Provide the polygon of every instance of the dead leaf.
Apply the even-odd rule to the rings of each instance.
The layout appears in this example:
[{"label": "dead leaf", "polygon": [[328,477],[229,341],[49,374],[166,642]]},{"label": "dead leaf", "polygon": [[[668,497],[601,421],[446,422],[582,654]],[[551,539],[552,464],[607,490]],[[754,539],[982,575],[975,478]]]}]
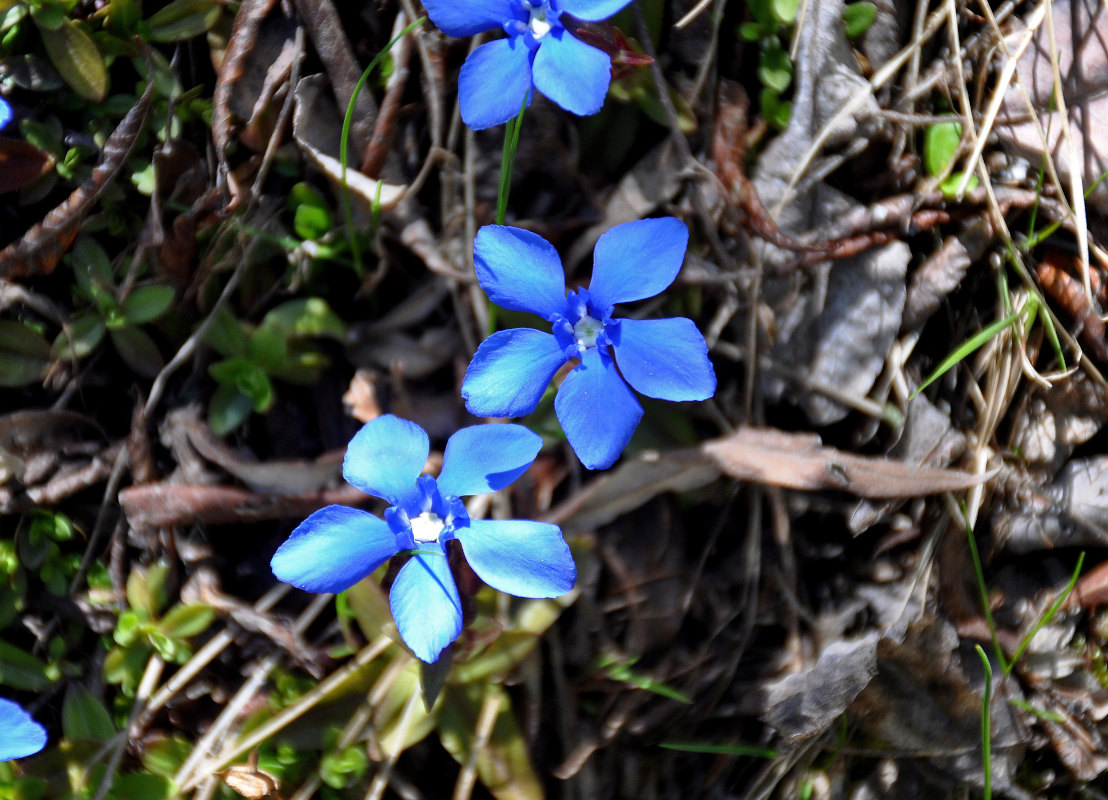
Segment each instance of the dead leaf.
[{"label": "dead leaf", "polygon": [[0,193],[15,191],[32,183],[48,173],[53,169],[55,161],[52,155],[23,140],[8,138],[0,138]]},{"label": "dead leaf", "polygon": [[701,446],[701,452],[714,462],[726,474],[737,479],[801,490],[835,490],[869,498],[916,497],[950,491],[960,491],[984,482],[994,475],[995,471],[976,475],[957,470],[917,466],[881,457],[860,456],[822,445],[815,434],[794,434],[772,429],[744,428],[726,438],[707,442]]}]

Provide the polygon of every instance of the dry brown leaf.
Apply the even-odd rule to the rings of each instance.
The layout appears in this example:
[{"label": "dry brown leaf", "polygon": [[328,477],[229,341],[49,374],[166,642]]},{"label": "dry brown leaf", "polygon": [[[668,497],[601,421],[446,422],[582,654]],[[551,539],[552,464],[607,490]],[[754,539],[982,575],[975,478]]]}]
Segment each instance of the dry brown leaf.
[{"label": "dry brown leaf", "polygon": [[737,479],[801,490],[837,490],[867,498],[915,497],[950,491],[961,491],[990,479],[995,472],[976,475],[957,470],[917,466],[881,457],[860,456],[822,445],[815,434],[794,434],[772,429],[744,428],[726,438],[710,441],[701,446],[701,451],[726,474]]}]

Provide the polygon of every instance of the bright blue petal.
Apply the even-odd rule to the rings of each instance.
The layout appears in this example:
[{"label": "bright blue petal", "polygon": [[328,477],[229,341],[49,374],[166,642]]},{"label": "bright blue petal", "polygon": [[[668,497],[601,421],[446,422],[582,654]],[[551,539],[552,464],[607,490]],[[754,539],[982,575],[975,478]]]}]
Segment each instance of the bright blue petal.
[{"label": "bright blue petal", "polygon": [[271,571],[280,580],[310,592],[337,593],[349,588],[367,576],[396,553],[398,549],[396,537],[384,521],[365,511],[339,505],[330,505],[312,514],[296,528],[271,559]]},{"label": "bright blue petal", "polygon": [[541,522],[513,520],[471,520],[468,527],[458,529],[456,534],[468,562],[478,576],[491,587],[514,596],[532,598],[558,598],[572,589],[576,580],[576,568],[570,550],[557,526]]},{"label": "bright blue petal", "polygon": [[389,415],[383,415],[365,424],[355,435],[348,446],[343,464],[343,477],[352,485],[364,492],[387,500],[395,506],[416,495],[416,480],[422,473],[429,451],[429,441],[425,432],[417,424]]},{"label": "bright blue petal", "polygon": [[4,100],[0,97],[0,131],[10,123],[13,116],[13,112],[11,106]]},{"label": "bright blue petal", "polygon": [[704,338],[693,322],[685,318],[643,320],[619,319],[617,325],[608,328],[619,370],[633,389],[649,397],[673,401],[705,400],[715,393],[716,379]]},{"label": "bright blue petal", "polygon": [[479,283],[491,301],[503,308],[534,313],[548,320],[551,315],[563,313],[566,299],[564,271],[557,250],[538,234],[515,227],[488,225],[478,231],[474,244],[474,260]]},{"label": "bright blue petal", "polygon": [[586,351],[579,365],[569,373],[559,390],[555,400],[555,411],[570,444],[585,467],[589,469],[603,469],[612,465],[626,446],[642,416],[643,410],[632,392],[616,370],[611,359],[601,356],[597,347]]},{"label": "bright blue petal", "polygon": [[533,76],[535,88],[564,109],[578,115],[584,116],[597,113],[603,105],[609,87],[611,62],[608,54],[575,38],[563,28],[553,28],[542,40],[533,64]]},{"label": "bright blue petal", "polygon": [[441,544],[431,543],[425,546],[426,554],[414,555],[399,572],[390,592],[390,602],[394,620],[402,639],[419,659],[428,663],[435,663],[444,648],[457,638],[462,629],[462,617],[461,602],[449,567],[448,560]]},{"label": "bright blue petal", "polygon": [[554,335],[527,328],[518,328],[494,333],[480,345],[469,366],[461,388],[461,394],[467,409],[476,416],[499,417],[519,417],[530,413],[534,410],[558,368],[567,361]]},{"label": "bright blue petal", "polygon": [[688,242],[688,228],[684,223],[672,217],[639,220],[617,225],[602,235],[595,245],[593,275],[589,288],[590,298],[599,307],[607,307],[615,304],[653,297],[669,286],[680,271]]},{"label": "bright blue petal", "polygon": [[450,437],[445,450],[442,469],[437,481],[441,493],[457,497],[495,492],[511,484],[530,467],[542,446],[542,438],[523,426],[511,424],[486,424],[468,427],[457,431]]},{"label": "bright blue petal", "polygon": [[629,4],[631,0],[559,0],[558,7],[563,11],[583,21],[596,22],[606,19],[621,10]]},{"label": "bright blue petal", "polygon": [[518,115],[526,97],[529,105],[532,86],[530,58],[531,52],[521,36],[505,38],[482,44],[468,56],[459,74],[459,102],[462,119],[470,129],[479,130],[502,124]]},{"label": "bright blue petal", "polygon": [[47,741],[46,730],[15,702],[5,699],[0,699],[0,762],[29,756],[43,749]]},{"label": "bright blue petal", "polygon": [[512,5],[509,0],[424,0],[424,6],[432,22],[444,32],[453,37],[465,37],[496,28],[501,28],[505,22],[515,19],[517,15],[513,13]]}]

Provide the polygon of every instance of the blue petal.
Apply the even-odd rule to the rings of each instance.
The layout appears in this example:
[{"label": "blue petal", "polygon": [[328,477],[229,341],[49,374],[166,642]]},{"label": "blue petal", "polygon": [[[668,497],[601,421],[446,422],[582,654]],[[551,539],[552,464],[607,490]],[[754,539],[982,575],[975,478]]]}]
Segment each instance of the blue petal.
[{"label": "blue petal", "polygon": [[347,482],[364,492],[387,500],[395,506],[417,495],[416,481],[422,473],[429,451],[429,442],[426,434],[418,425],[391,415],[383,415],[365,424],[355,435],[348,446],[344,460],[343,475]]},{"label": "blue petal", "polygon": [[575,38],[563,28],[553,28],[542,40],[533,64],[534,85],[536,89],[567,111],[583,116],[597,113],[603,105],[609,87],[611,60],[606,53]]},{"label": "blue petal", "polygon": [[461,388],[461,394],[467,409],[476,416],[499,417],[519,417],[530,413],[534,410],[558,368],[567,361],[554,335],[527,328],[518,328],[494,333],[480,345],[469,366]]},{"label": "blue petal", "polygon": [[47,741],[46,730],[15,702],[5,699],[0,699],[0,762],[29,756],[42,750]]},{"label": "blue petal", "polygon": [[13,116],[13,112],[11,106],[4,100],[0,97],[0,131],[10,123]]},{"label": "blue petal", "polygon": [[474,244],[474,260],[479,283],[492,302],[504,308],[538,314],[548,320],[551,315],[563,313],[566,299],[564,271],[557,250],[538,234],[515,227],[488,225],[478,231]]},{"label": "blue petal", "polygon": [[630,3],[630,0],[559,0],[558,7],[563,11],[583,21],[596,22],[606,19],[618,12]]},{"label": "blue petal", "polygon": [[442,469],[437,482],[442,493],[456,497],[495,492],[511,484],[530,467],[542,446],[542,438],[523,426],[511,424],[486,424],[464,428],[451,435],[445,450]]},{"label": "blue petal", "polygon": [[602,469],[611,466],[626,446],[642,416],[643,410],[632,392],[616,370],[610,358],[601,356],[597,347],[586,351],[579,365],[569,373],[559,390],[555,400],[555,411],[570,444],[585,467],[589,469]]},{"label": "blue petal", "polygon": [[396,537],[386,522],[365,511],[339,505],[330,505],[312,514],[296,528],[271,558],[271,569],[278,579],[310,592],[327,593],[340,592],[361,581],[398,551]]},{"label": "blue petal", "polygon": [[599,308],[621,303],[653,297],[671,284],[681,269],[688,242],[688,228],[684,223],[673,217],[638,220],[615,226],[600,237],[594,249],[593,275],[589,288],[590,297]]},{"label": "blue petal", "polygon": [[444,32],[453,37],[465,37],[496,28],[501,28],[505,22],[515,19],[518,15],[514,14],[510,0],[425,0],[424,5],[432,22]]},{"label": "blue petal", "polygon": [[444,648],[457,638],[462,629],[462,617],[461,602],[449,566],[445,552],[440,543],[430,543],[425,546],[426,554],[414,555],[399,572],[390,592],[390,602],[394,620],[402,639],[418,658],[427,663],[435,663]]},{"label": "blue petal", "polygon": [[537,598],[559,597],[572,589],[576,580],[576,568],[570,550],[557,526],[540,522],[513,520],[471,520],[468,527],[458,529],[456,534],[468,562],[478,576],[488,585],[498,590],[518,597]]},{"label": "blue petal", "polygon": [[628,383],[637,391],[649,397],[673,401],[705,400],[715,393],[716,379],[704,338],[692,321],[684,318],[642,320],[620,319],[617,325],[607,327],[619,369]]},{"label": "blue petal", "polygon": [[532,86],[530,59],[532,53],[520,35],[504,39],[500,39],[481,45],[468,56],[459,74],[459,102],[462,119],[472,130],[479,130],[505,123],[519,114],[526,98],[529,105]]}]

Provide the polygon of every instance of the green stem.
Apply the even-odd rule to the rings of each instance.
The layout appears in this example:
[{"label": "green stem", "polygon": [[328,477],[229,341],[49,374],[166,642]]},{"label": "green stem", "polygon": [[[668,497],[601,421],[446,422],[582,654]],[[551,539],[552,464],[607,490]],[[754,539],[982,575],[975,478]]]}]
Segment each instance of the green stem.
[{"label": "green stem", "polygon": [[505,223],[512,171],[519,138],[520,131],[527,104],[528,97],[526,95],[518,115],[507,123],[505,133],[505,138],[501,165],[496,217],[496,224],[501,226]]}]

